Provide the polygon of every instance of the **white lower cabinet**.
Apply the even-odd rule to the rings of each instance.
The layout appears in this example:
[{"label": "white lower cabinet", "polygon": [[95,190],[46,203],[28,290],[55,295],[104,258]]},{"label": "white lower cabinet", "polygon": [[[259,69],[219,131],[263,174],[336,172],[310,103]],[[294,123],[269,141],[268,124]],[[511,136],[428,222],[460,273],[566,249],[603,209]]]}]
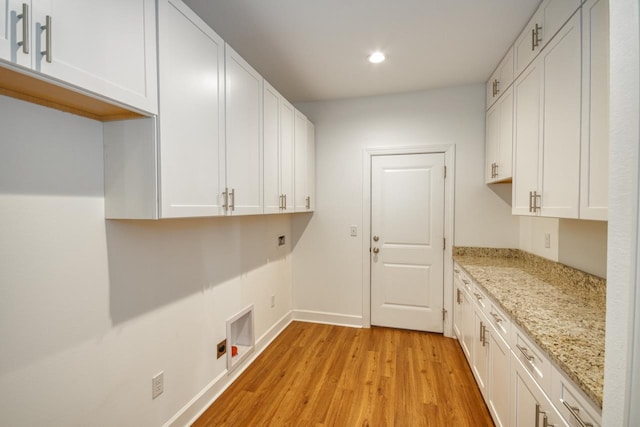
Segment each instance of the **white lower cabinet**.
[{"label": "white lower cabinet", "polygon": [[489,360],[489,343],[487,335],[487,321],[483,314],[479,310],[475,310],[475,314],[474,321],[475,331],[473,343],[473,358],[472,369],[479,388],[486,401],[488,400]]},{"label": "white lower cabinet", "polygon": [[513,357],[513,368],[512,373],[513,381],[512,426],[517,427],[549,427],[553,426],[558,427],[566,425],[560,415],[542,389],[536,382],[525,367],[517,358]]},{"label": "white lower cabinet", "polygon": [[601,427],[601,410],[591,403],[581,390],[575,387],[569,379],[562,373],[555,368],[552,373],[551,400],[553,404],[557,407],[560,413],[568,425],[578,427],[586,426],[593,427]]},{"label": "white lower cabinet", "polygon": [[509,347],[495,328],[491,327],[488,332],[489,360],[488,399],[488,405],[496,426],[501,427],[506,427],[510,426],[510,377],[511,353]]},{"label": "white lower cabinet", "polygon": [[583,392],[559,369],[553,365],[545,353],[502,310],[489,295],[469,278],[458,264],[454,262],[454,330],[494,422],[499,427],[536,427],[585,426],[600,427],[601,412]]}]

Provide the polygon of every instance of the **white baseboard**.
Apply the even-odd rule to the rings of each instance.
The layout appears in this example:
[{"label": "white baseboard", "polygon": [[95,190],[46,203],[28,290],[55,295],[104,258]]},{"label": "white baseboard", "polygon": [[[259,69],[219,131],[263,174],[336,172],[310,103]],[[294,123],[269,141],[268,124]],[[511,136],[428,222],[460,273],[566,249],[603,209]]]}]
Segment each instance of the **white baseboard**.
[{"label": "white baseboard", "polygon": [[290,311],[284,316],[256,341],[255,350],[252,355],[237,368],[230,372],[226,370],[213,380],[175,415],[163,425],[165,427],[191,426],[204,412],[253,362],[269,345],[293,320],[293,312]]},{"label": "white baseboard", "polygon": [[324,312],[305,310],[293,310],[293,320],[307,322],[327,324],[359,328],[363,328],[363,320],[362,316],[348,315],[336,313]]}]

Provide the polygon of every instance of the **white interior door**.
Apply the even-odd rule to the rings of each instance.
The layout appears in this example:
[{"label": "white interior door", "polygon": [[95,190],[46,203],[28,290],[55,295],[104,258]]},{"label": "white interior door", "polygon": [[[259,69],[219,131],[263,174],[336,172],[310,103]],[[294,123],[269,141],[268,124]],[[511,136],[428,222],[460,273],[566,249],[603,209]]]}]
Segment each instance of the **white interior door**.
[{"label": "white interior door", "polygon": [[444,228],[444,153],[429,154],[384,155],[372,157],[371,208],[371,321],[373,325],[434,332],[443,332],[443,321],[442,316],[444,279],[443,272],[444,252],[443,248]]}]

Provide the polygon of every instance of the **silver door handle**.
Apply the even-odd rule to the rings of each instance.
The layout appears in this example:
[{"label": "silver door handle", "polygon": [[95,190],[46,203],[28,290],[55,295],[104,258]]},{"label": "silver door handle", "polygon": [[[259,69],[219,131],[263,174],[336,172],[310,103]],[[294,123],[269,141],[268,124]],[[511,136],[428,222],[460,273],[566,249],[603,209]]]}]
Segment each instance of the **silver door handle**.
[{"label": "silver door handle", "polygon": [[373,236],[373,241],[377,242],[378,240],[379,242],[379,236],[375,235],[377,236]]},{"label": "silver door handle", "polygon": [[501,323],[503,320],[500,316],[493,312],[490,313],[497,323]]},{"label": "silver door handle", "polygon": [[521,345],[516,344],[516,346],[518,349],[524,356],[529,362],[531,362],[536,358],[528,353],[528,349],[525,348],[520,346]]},{"label": "silver door handle", "polygon": [[222,192],[223,200],[223,206],[222,206],[225,212],[228,211],[228,188],[225,188],[225,191]]},{"label": "silver door handle", "polygon": [[309,196],[307,197],[306,198],[306,209],[310,209],[311,202],[310,201],[310,196]]},{"label": "silver door handle", "polygon": [[287,196],[285,193],[283,196],[284,200],[283,205],[283,209],[285,209],[286,211],[287,201]]},{"label": "silver door handle", "polygon": [[378,254],[379,252],[379,248],[376,247],[375,246],[372,250],[374,254]]},{"label": "silver door handle", "polygon": [[17,15],[17,19],[22,19],[22,41],[18,43],[18,46],[22,46],[23,53],[28,55],[29,51],[29,5],[26,3],[22,3],[22,13],[19,15]]},{"label": "silver door handle", "polygon": [[232,212],[235,211],[235,190],[236,189],[232,188],[230,194],[229,192],[230,200],[230,209]]},{"label": "silver door handle", "polygon": [[41,52],[42,55],[45,55],[45,58],[48,63],[52,63],[52,20],[51,16],[47,15],[45,21],[45,25],[41,25],[41,29],[45,31],[45,46],[46,50]]},{"label": "silver door handle", "polygon": [[593,424],[592,424],[588,422],[584,422],[578,413],[579,412],[579,408],[577,407],[573,407],[564,400],[562,400],[563,405],[568,409],[570,413],[576,420],[580,426],[581,427],[593,427]]}]

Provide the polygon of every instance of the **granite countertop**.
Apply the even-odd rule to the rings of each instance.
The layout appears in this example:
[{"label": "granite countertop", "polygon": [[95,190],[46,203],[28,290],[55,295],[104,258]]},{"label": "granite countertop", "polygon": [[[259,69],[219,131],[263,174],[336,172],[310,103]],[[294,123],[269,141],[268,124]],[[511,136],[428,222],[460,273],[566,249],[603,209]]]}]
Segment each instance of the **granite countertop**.
[{"label": "granite countertop", "polygon": [[605,307],[606,283],[603,279],[522,251],[512,249],[454,248],[454,259],[510,316],[570,378],[601,408],[604,376],[605,320]]}]

